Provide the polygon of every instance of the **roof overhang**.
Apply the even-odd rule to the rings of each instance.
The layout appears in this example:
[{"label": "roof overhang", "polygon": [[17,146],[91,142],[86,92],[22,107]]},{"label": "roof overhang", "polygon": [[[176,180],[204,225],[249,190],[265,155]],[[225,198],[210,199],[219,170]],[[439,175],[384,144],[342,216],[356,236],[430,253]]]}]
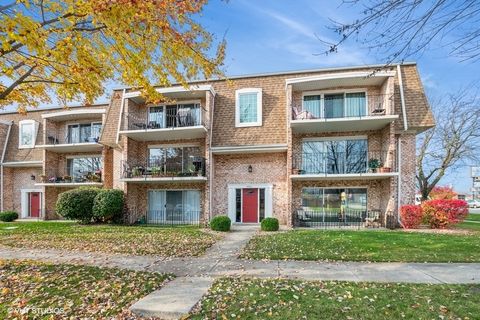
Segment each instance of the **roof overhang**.
[{"label": "roof overhang", "polygon": [[286,79],[286,85],[292,85],[294,91],[299,91],[318,90],[330,88],[340,87],[363,86],[377,86],[382,85],[387,78],[395,76],[395,71],[355,71],[353,72],[332,73],[303,77]]},{"label": "roof overhang", "polygon": [[[212,85],[192,85],[188,87],[180,86],[169,87],[163,88],[157,88],[156,91],[164,96],[168,98],[175,99],[197,99],[205,97],[206,92],[210,92],[213,96],[217,95]],[[124,98],[133,100],[137,103],[142,103],[146,101],[142,96],[140,91],[132,91],[124,94]]]},{"label": "roof overhang", "polygon": [[256,153],[269,153],[282,152],[286,152],[288,148],[286,144],[273,144],[269,145],[254,145],[236,146],[216,147],[212,147],[211,150],[213,154],[233,154]]},{"label": "roof overhang", "polygon": [[4,167],[20,168],[31,167],[42,167],[43,165],[43,161],[14,161],[12,162],[5,162],[1,164]]},{"label": "roof overhang", "polygon": [[102,115],[105,114],[105,109],[84,109],[80,110],[70,110],[44,114],[42,116],[43,119],[49,119],[53,121],[64,121],[84,119],[91,119],[89,118],[96,119],[101,118]]}]

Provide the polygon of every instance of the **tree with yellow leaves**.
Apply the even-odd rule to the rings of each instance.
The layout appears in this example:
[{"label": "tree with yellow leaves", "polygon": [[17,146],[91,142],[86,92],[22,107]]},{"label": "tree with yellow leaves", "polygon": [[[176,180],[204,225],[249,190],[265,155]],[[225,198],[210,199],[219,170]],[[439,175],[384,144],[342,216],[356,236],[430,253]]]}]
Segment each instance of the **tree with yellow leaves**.
[{"label": "tree with yellow leaves", "polygon": [[167,86],[174,82],[186,85],[187,81],[201,77],[207,78],[220,75],[225,52],[225,41],[215,42],[213,36],[194,20],[208,0],[12,0],[12,3],[0,6],[0,35],[1,39],[0,56],[0,109],[8,105],[16,105],[22,113],[29,107],[36,107],[41,104],[50,102],[53,95],[63,104],[73,101],[84,101],[87,105],[104,93],[104,83],[108,80],[118,81],[126,85],[141,89],[148,100],[153,102],[162,98],[154,89],[154,85]]}]

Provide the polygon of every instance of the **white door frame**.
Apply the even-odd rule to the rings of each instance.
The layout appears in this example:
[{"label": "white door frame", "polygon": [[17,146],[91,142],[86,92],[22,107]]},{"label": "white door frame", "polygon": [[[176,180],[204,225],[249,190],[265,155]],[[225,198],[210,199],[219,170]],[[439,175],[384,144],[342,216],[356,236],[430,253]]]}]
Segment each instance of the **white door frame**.
[{"label": "white door frame", "polygon": [[39,218],[43,218],[43,190],[41,189],[21,189],[21,218],[29,218],[28,212],[29,210],[29,205],[28,196],[30,192],[36,192],[40,193],[40,213]]},{"label": "white door frame", "polygon": [[[236,224],[236,193],[235,189],[247,189],[252,188],[265,189],[265,217],[272,217],[273,207],[273,185],[264,183],[245,183],[243,184],[228,184],[228,215],[232,222]],[[241,221],[237,223],[241,223]]]}]

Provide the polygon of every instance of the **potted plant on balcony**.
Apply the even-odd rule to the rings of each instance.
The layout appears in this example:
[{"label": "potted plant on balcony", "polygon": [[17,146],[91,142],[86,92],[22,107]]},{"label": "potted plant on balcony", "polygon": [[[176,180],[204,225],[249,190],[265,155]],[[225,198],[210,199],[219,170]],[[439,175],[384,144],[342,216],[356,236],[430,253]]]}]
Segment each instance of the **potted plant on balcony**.
[{"label": "potted plant on balcony", "polygon": [[67,183],[70,183],[72,181],[72,177],[68,175],[64,175],[63,177],[63,181]]},{"label": "potted plant on balcony", "polygon": [[381,163],[379,159],[375,158],[371,158],[368,163],[368,166],[371,172],[376,173],[378,169],[379,168],[381,167]]},{"label": "potted plant on balcony", "polygon": [[52,176],[48,178],[48,182],[51,183],[55,183],[57,182],[57,178],[56,176]]},{"label": "potted plant on balcony", "polygon": [[387,173],[391,172],[392,169],[391,168],[386,166],[382,166],[380,169],[380,172],[383,173]]},{"label": "potted plant on balcony", "polygon": [[40,179],[41,183],[46,183],[48,180],[47,176],[43,174],[41,176],[40,174]]},{"label": "potted plant on balcony", "polygon": [[138,166],[137,166],[132,169],[132,176],[134,177],[138,177],[142,175],[143,170],[144,169]]},{"label": "potted plant on balcony", "polygon": [[151,173],[153,177],[159,177],[161,173],[161,168],[156,166],[151,168]]}]

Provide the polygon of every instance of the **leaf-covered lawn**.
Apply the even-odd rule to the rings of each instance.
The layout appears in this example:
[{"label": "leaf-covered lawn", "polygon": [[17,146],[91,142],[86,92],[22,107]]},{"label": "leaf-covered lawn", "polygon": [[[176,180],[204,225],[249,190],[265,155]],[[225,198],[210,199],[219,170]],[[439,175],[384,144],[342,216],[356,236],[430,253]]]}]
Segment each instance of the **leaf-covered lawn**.
[{"label": "leaf-covered lawn", "polygon": [[407,262],[480,262],[480,233],[475,233],[463,235],[455,234],[438,234],[396,231],[355,231],[296,230],[292,231],[256,236],[250,241],[242,254],[243,258],[281,260],[285,259],[302,260],[325,260],[386,262],[390,261]]},{"label": "leaf-covered lawn", "polygon": [[[155,273],[72,265],[56,265],[27,261],[0,260],[0,319],[55,319],[77,319],[105,319],[126,311],[131,304],[155,290],[161,287],[165,280],[169,280],[170,276]],[[23,318],[19,315],[23,312],[27,312]],[[39,314],[43,312],[43,317]]]},{"label": "leaf-covered lawn", "polygon": [[208,294],[202,301],[197,311],[192,315],[192,319],[364,319],[477,319],[480,314],[480,285],[442,285],[330,282],[304,281],[277,279],[222,278],[216,281]]},{"label": "leaf-covered lawn", "polygon": [[197,227],[154,227],[110,225],[81,225],[76,223],[62,222],[19,222],[15,223],[0,223],[0,245],[17,247],[82,251],[140,255],[158,255],[172,257],[199,256],[220,238],[217,234],[205,231]]}]

